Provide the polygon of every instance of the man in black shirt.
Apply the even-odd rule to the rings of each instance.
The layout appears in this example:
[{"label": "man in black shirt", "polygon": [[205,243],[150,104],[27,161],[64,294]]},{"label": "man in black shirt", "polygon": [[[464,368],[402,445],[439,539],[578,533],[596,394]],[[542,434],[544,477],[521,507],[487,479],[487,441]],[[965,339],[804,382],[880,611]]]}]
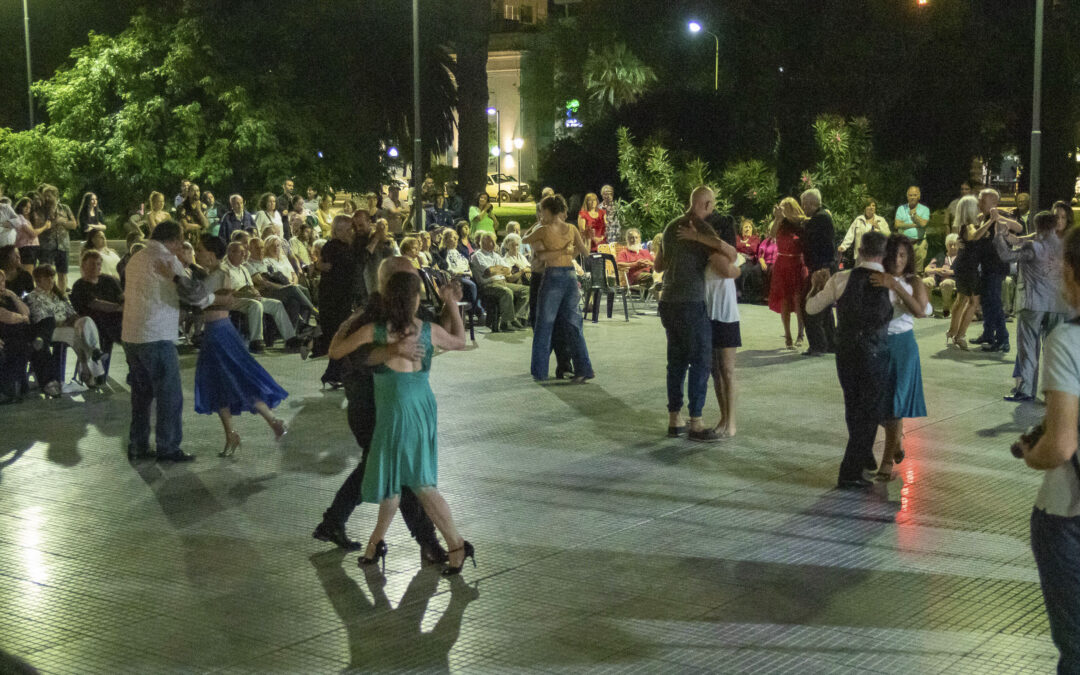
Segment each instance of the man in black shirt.
[{"label": "man in black shirt", "polygon": [[[823,284],[836,270],[836,253],[834,225],[830,212],[822,206],[820,190],[810,189],[801,194],[801,204],[804,211],[809,218],[805,223],[804,258],[811,279],[817,279],[819,284]],[[832,308],[830,307],[816,315],[806,314],[805,325],[809,347],[803,356],[817,356],[835,352],[835,324]],[[825,270],[819,274],[814,274],[820,270]]]}]

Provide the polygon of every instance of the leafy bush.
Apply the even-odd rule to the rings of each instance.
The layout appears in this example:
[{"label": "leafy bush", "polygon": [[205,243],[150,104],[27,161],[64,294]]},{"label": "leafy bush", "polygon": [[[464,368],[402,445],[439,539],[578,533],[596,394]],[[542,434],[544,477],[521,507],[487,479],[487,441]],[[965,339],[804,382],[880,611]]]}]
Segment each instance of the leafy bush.
[{"label": "leafy bush", "polygon": [[778,191],[778,179],[775,169],[760,160],[749,160],[731,164],[725,169],[719,181],[719,191],[724,200],[730,203],[732,212],[736,216],[750,218],[756,222],[767,221],[776,202]]},{"label": "leafy bush", "polygon": [[621,178],[627,184],[632,200],[623,202],[622,215],[624,226],[636,227],[641,230],[643,238],[647,240],[663,230],[667,224],[683,212],[685,201],[678,193],[676,171],[667,150],[658,144],[637,148],[628,130],[624,126],[618,130],[618,165]]}]

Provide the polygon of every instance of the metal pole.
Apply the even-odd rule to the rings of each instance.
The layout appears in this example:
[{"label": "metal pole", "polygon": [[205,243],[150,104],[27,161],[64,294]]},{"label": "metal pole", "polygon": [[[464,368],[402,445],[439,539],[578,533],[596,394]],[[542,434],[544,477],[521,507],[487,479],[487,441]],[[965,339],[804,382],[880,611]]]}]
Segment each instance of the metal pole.
[{"label": "metal pole", "polygon": [[412,7],[413,57],[414,139],[413,164],[413,197],[412,202],[414,221],[414,232],[420,232],[423,228],[423,216],[421,186],[422,158],[420,80],[420,48],[419,25],[419,0],[413,0]]},{"label": "metal pole", "polygon": [[29,117],[29,124],[31,129],[35,126],[34,117],[34,101],[32,89],[32,75],[31,60],[30,37],[30,22],[28,10],[27,0],[23,0],[24,28],[24,33],[26,57],[26,64],[28,91]]},{"label": "metal pole", "polygon": [[502,192],[501,185],[502,181],[501,166],[502,147],[501,140],[501,120],[500,111],[496,109],[497,143],[499,151],[497,158],[496,176],[497,198],[500,207],[502,202],[501,197]]},{"label": "metal pole", "polygon": [[714,79],[714,91],[718,91],[718,83],[719,61],[719,55],[720,51],[719,44],[719,39],[717,35],[713,32],[713,37],[714,37],[716,46],[715,49],[715,56]]},{"label": "metal pole", "polygon": [[1041,144],[1041,119],[1042,68],[1043,48],[1044,7],[1044,0],[1036,0],[1034,62],[1034,76],[1031,143],[1030,170],[1031,174],[1029,184],[1031,204],[1029,213],[1039,213],[1040,192]]}]

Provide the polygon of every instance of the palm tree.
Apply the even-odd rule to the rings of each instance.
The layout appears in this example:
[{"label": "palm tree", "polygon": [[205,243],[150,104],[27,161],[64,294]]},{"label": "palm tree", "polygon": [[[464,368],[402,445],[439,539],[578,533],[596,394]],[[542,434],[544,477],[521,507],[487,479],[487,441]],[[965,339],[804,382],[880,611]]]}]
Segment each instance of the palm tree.
[{"label": "palm tree", "polygon": [[590,51],[584,67],[584,78],[586,90],[592,100],[598,104],[597,113],[637,101],[652,82],[658,80],[653,69],[646,65],[622,42],[606,46],[599,51]]}]

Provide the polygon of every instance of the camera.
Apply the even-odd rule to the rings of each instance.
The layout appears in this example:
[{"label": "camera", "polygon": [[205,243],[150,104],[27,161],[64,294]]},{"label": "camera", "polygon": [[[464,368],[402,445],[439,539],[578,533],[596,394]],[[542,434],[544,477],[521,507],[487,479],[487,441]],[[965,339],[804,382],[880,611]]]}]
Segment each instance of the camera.
[{"label": "camera", "polygon": [[1032,447],[1037,443],[1044,433],[1045,429],[1041,422],[1028,429],[1025,433],[1021,435],[1019,441],[1012,444],[1010,450],[1013,456],[1017,458],[1023,458],[1023,453],[1022,446],[1025,445]]}]

